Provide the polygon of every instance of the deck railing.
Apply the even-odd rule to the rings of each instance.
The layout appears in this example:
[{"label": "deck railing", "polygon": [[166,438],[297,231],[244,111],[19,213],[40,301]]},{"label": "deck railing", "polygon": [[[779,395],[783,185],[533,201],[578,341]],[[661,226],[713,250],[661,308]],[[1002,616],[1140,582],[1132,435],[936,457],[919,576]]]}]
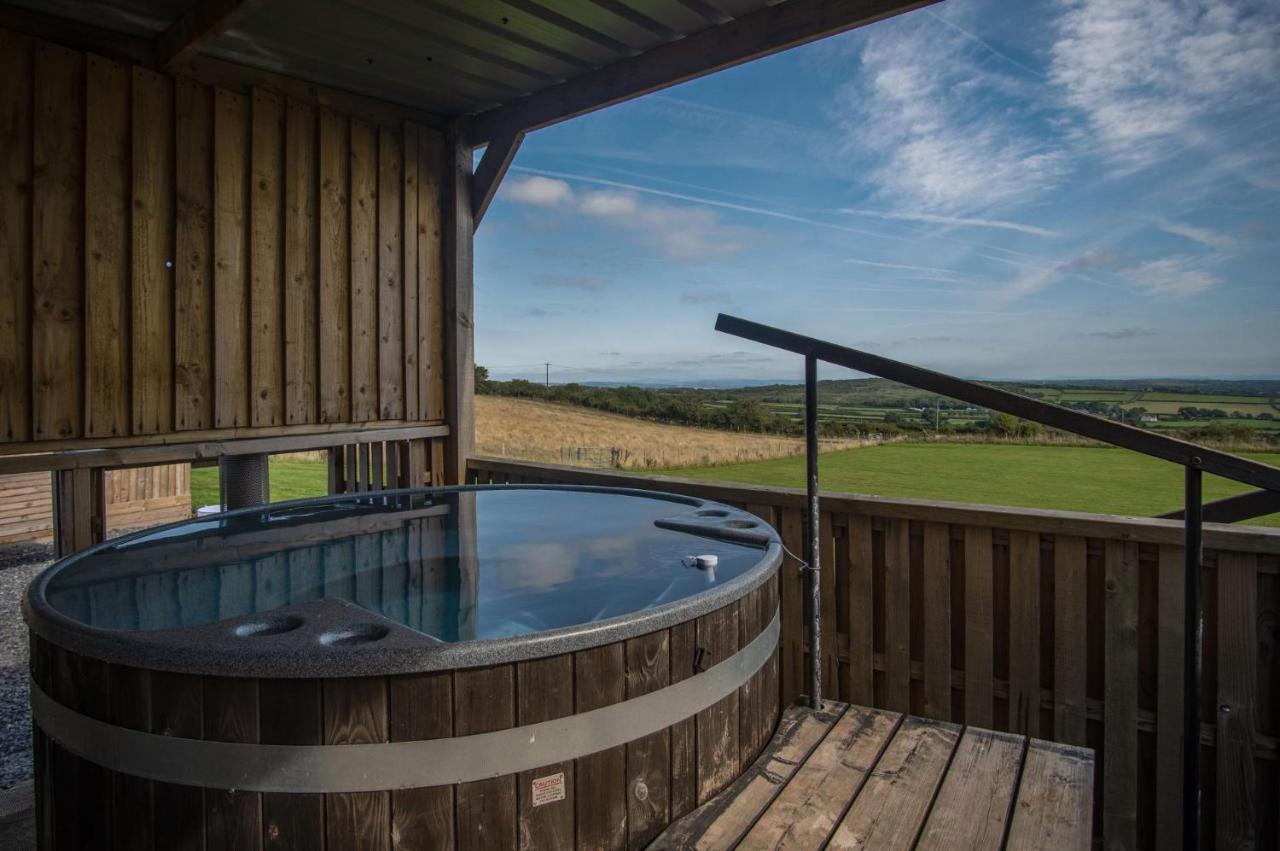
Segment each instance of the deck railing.
[{"label": "deck railing", "polygon": [[[821,656],[828,696],[846,701],[1090,746],[1099,754],[1093,825],[1110,847],[1182,848],[1181,734],[1184,696],[1183,525],[1180,521],[822,493],[820,517],[822,560],[821,593],[827,620]],[[1205,843],[1223,848],[1275,846],[1280,839],[1276,803],[1280,788],[1280,529],[1204,524],[1204,659],[1201,717]],[[469,481],[483,483],[568,483],[624,486],[689,494],[746,508],[774,525],[791,552],[802,553],[807,501],[804,489],[771,488],[628,474],[478,457],[469,463]],[[783,700],[795,700],[806,688],[804,580],[796,562],[781,571]]]}]

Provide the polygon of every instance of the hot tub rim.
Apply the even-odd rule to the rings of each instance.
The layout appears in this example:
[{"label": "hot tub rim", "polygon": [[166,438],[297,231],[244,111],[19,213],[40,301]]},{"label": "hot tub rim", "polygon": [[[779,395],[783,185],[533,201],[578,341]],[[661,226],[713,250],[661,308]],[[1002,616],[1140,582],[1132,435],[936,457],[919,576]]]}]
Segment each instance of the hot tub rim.
[{"label": "hot tub rim", "polygon": [[[60,571],[98,551],[192,522],[188,519],[157,526],[105,541],[51,564],[32,581],[22,601],[23,618],[33,633],[70,651],[113,664],[184,674],[285,679],[396,675],[482,667],[549,657],[607,645],[691,621],[738,601],[771,579],[781,566],[784,550],[777,532],[770,524],[761,523],[768,536],[757,565],[734,579],[664,605],[625,613],[613,618],[522,635],[448,643],[423,642],[408,646],[365,645],[334,647],[308,647],[299,650],[257,649],[249,642],[229,642],[216,648],[200,638],[221,631],[230,636],[234,627],[225,620],[199,626],[149,631],[117,631],[90,627],[53,608],[45,596],[48,584]],[[273,503],[271,507],[292,508],[332,503],[335,498],[380,498],[426,493],[439,494],[491,490],[552,490],[629,495],[680,503],[700,509],[708,506],[729,511],[729,518],[755,516],[723,503],[680,494],[625,487],[558,484],[475,484],[400,489],[327,496]],[[223,513],[217,517],[239,515],[262,511],[260,506]],[[373,619],[396,623],[370,612]]]}]

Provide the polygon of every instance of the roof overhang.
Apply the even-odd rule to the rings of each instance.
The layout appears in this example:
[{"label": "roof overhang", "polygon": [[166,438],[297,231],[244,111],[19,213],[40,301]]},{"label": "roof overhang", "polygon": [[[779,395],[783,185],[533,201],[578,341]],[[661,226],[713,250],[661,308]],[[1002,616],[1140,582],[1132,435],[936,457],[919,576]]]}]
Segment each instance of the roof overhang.
[{"label": "roof overhang", "polygon": [[497,140],[508,154],[523,133],[663,88],[926,5],[934,0],[757,0],[269,0],[20,0],[0,8],[0,25],[20,19],[25,30],[158,67],[176,68],[213,61],[229,62],[435,114],[444,119],[469,118],[468,138],[477,147]]}]

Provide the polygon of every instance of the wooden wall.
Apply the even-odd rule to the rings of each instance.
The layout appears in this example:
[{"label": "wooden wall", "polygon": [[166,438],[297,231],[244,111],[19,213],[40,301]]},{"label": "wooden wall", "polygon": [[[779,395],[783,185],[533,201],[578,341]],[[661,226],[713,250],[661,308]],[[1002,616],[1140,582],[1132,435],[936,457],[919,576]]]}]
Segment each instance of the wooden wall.
[{"label": "wooden wall", "polygon": [[[821,503],[824,693],[839,700],[1091,747],[1098,752],[1094,826],[1108,848],[1181,848],[1181,728],[1183,716],[1183,556],[1180,525],[1172,521],[825,494]],[[1206,848],[1274,847],[1280,840],[1277,807],[1280,782],[1280,530],[1208,525],[1205,533],[1202,759]],[[634,476],[492,459],[472,459],[469,480],[479,482],[553,482],[651,488],[717,500],[750,510],[776,526],[791,552],[804,552],[804,491]],[[783,701],[790,702],[805,689],[806,653],[803,576],[789,559],[781,571]]]},{"label": "wooden wall", "polygon": [[[169,464],[156,466],[106,471],[103,490],[107,530],[113,530],[178,521],[191,515],[190,464]],[[37,472],[0,476],[0,544],[18,542],[51,540],[54,532],[52,487],[50,473]]]},{"label": "wooden wall", "polygon": [[349,423],[440,422],[445,418],[441,203],[444,150],[440,131],[388,118],[384,109],[346,113],[262,87],[214,87],[0,30],[0,442],[13,451],[101,444],[106,439],[148,444],[203,432],[243,436],[311,430]]}]

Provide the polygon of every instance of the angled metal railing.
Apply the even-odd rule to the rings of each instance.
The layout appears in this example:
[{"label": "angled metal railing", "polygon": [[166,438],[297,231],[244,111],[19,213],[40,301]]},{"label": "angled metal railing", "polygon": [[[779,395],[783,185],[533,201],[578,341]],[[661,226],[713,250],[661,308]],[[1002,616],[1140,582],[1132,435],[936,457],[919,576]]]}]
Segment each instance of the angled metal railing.
[{"label": "angled metal railing", "polygon": [[[1280,468],[1014,393],[741,318],[720,314],[715,326],[718,331],[804,356],[805,360],[805,417],[808,509],[805,560],[809,581],[809,698],[815,709],[821,705],[821,630],[818,480],[817,364],[819,360],[887,379],[1184,466],[1184,509],[1164,516],[1183,520],[1185,559],[1185,637],[1183,757],[1183,833],[1188,847],[1199,847],[1201,830],[1200,797],[1200,700],[1203,616],[1201,596],[1202,528],[1207,507],[1211,519],[1243,520],[1280,509]],[[1202,499],[1202,476],[1206,472],[1255,486],[1258,490],[1205,505]]]}]

